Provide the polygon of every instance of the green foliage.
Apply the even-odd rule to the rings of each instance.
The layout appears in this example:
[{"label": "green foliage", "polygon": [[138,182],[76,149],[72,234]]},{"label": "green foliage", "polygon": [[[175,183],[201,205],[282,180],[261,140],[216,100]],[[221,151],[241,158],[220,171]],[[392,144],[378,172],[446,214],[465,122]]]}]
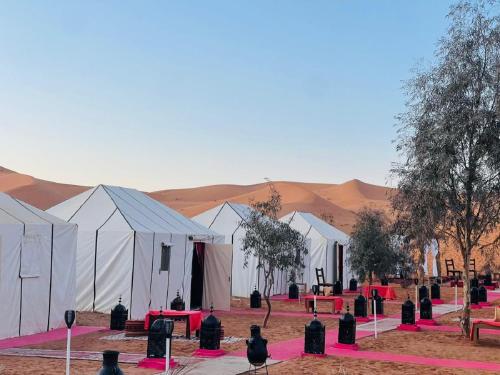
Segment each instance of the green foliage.
[{"label": "green foliage", "polygon": [[304,257],[308,251],[305,239],[299,232],[293,229],[287,224],[278,220],[278,215],[281,209],[281,196],[274,186],[270,184],[270,194],[268,199],[264,201],[251,202],[252,210],[250,214],[241,224],[246,233],[242,241],[242,249],[245,255],[245,267],[250,256],[254,256],[258,261],[257,267],[263,271],[264,277],[264,297],[268,305],[268,310],[264,322],[265,328],[272,308],[269,301],[271,289],[274,284],[275,272],[279,270],[295,275],[298,271],[304,268]]},{"label": "green foliage", "polygon": [[434,64],[416,74],[407,84],[408,101],[406,111],[397,117],[400,124],[397,148],[401,155],[401,162],[395,165],[393,171],[399,180],[396,207],[411,227],[410,234],[425,241],[434,232],[446,241],[455,244],[460,251],[463,263],[464,291],[463,330],[465,334],[469,334],[470,324],[469,263],[472,251],[495,247],[499,244],[500,204],[500,19],[498,15],[499,1],[463,1],[452,7],[449,14],[450,24],[447,35],[439,41]]},{"label": "green foliage", "polygon": [[354,226],[350,241],[348,261],[352,270],[358,277],[361,283],[368,279],[371,285],[373,273],[380,278],[397,271],[397,267],[401,260],[396,244],[392,239],[389,227],[382,212],[377,210],[365,209],[358,213],[358,219]]}]

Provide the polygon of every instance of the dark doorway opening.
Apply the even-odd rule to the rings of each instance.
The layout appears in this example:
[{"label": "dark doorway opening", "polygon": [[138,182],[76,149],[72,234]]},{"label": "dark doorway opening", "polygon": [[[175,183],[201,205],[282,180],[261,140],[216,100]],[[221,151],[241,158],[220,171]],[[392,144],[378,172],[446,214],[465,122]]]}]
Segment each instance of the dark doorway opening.
[{"label": "dark doorway opening", "polygon": [[200,242],[194,243],[192,262],[191,292],[191,299],[190,301],[191,309],[201,309],[202,305],[203,295],[203,285],[204,263],[204,254],[205,244]]},{"label": "dark doorway opening", "polygon": [[344,258],[343,245],[338,244],[338,279],[343,285],[343,278]]}]

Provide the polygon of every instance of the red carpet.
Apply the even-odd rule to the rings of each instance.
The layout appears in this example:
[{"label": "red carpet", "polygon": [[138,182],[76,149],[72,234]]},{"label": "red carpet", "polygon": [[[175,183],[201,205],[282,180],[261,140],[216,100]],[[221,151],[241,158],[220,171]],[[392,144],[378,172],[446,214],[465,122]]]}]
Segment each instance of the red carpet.
[{"label": "red carpet", "polygon": [[[281,360],[287,360],[299,357],[304,349],[304,338],[300,336],[300,338],[283,341],[275,343],[270,343],[267,347],[272,359]],[[337,342],[338,333],[338,329],[326,330],[325,341],[327,349],[335,343]],[[356,337],[358,340],[364,337],[372,336],[373,332],[357,330]],[[229,355],[235,356],[246,357],[246,350],[238,351],[237,352],[229,353]]]},{"label": "red carpet", "polygon": [[425,365],[434,367],[470,369],[493,371],[500,372],[500,363],[472,361],[453,359],[432,358],[410,355],[381,352],[369,351],[355,351],[336,349],[332,347],[327,347],[326,352],[329,355],[345,357],[368,360],[390,362],[405,363],[409,363],[421,365]]},{"label": "red carpet", "polygon": [[[217,316],[222,316],[236,313],[240,314],[253,315],[261,315],[263,318],[266,312],[265,309],[238,309],[232,308],[230,312],[224,311],[216,311],[213,313]],[[278,311],[272,310],[272,316],[295,317],[307,317],[314,318],[312,313],[289,311]],[[317,317],[321,319],[328,318],[338,318],[342,315],[339,314],[323,313],[319,312]]]},{"label": "red carpet", "polygon": [[[30,345],[36,345],[48,342],[60,340],[65,340],[67,336],[67,328],[59,328],[50,331],[36,334],[18,337],[11,338],[0,340],[0,349],[19,347]],[[83,335],[90,333],[101,331],[108,331],[108,329],[103,327],[77,326],[72,327],[72,337]]]}]

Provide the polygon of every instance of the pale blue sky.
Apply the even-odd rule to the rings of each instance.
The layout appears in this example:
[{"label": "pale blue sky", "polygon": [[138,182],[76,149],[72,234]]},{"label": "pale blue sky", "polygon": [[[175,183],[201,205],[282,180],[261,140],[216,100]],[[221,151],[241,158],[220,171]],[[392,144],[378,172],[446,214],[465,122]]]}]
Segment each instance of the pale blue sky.
[{"label": "pale blue sky", "polygon": [[392,141],[395,137],[394,115],[403,109],[402,81],[408,78],[416,62],[431,60],[437,40],[446,30],[449,1],[424,0],[362,1],[324,1],[98,1],[94,2],[4,1],[0,2],[0,165],[49,180],[90,185],[109,183],[151,190],[221,183],[259,183],[265,176],[273,179],[336,183],[355,178],[378,184],[386,183],[391,162],[396,157]]}]

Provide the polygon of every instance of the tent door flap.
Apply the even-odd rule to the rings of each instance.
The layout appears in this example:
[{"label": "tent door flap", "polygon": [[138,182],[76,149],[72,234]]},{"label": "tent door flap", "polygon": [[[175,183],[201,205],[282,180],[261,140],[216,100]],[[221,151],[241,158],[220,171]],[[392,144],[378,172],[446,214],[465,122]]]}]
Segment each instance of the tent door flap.
[{"label": "tent door flap", "polygon": [[203,309],[209,309],[212,303],[215,310],[230,311],[231,287],[232,244],[206,244],[205,251],[203,293]]}]

